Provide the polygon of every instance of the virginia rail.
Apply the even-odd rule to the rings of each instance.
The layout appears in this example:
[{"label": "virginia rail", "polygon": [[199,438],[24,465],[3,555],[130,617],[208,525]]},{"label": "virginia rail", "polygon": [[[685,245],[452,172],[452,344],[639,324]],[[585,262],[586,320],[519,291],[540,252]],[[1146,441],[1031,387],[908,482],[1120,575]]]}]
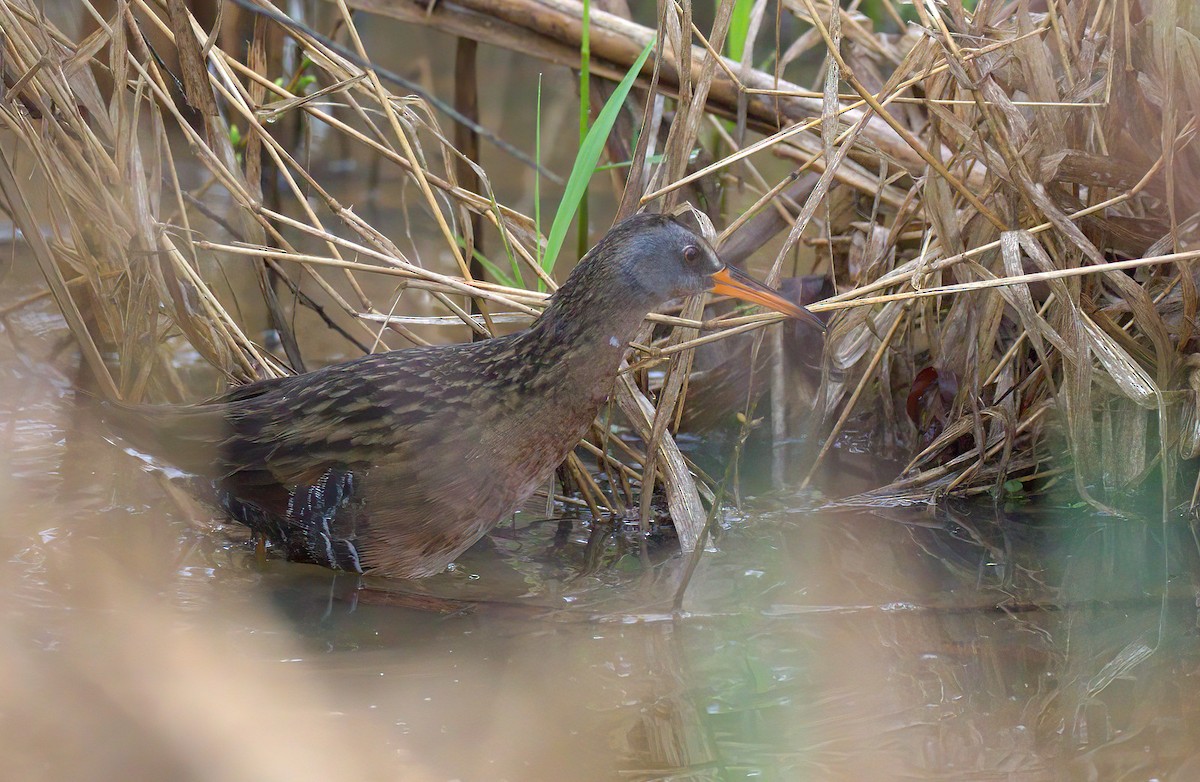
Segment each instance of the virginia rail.
[{"label": "virginia rail", "polygon": [[115,430],[132,444],[212,482],[222,507],[235,519],[280,547],[288,559],[344,570],[398,577],[435,575],[542,486],[579,441],[609,394],[628,344],[647,313],[670,300],[706,291],[726,294],[800,318],[816,318],[743,273],[724,264],[706,241],[669,216],[642,214],[618,223],[581,261],[530,328],[516,334],[472,343],[412,348],[365,356],[301,375],[255,382],[193,406],[104,405]]}]

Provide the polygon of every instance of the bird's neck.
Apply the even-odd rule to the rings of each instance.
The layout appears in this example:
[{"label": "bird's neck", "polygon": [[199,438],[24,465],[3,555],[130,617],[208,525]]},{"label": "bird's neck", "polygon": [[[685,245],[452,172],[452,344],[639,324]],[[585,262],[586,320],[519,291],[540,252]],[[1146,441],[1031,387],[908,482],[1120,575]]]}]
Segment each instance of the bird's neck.
[{"label": "bird's neck", "polygon": [[542,377],[561,391],[600,404],[611,389],[623,355],[651,307],[650,303],[632,299],[628,296],[610,298],[603,295],[604,286],[588,285],[561,289],[547,309],[523,336],[525,358],[529,366],[538,367]]}]

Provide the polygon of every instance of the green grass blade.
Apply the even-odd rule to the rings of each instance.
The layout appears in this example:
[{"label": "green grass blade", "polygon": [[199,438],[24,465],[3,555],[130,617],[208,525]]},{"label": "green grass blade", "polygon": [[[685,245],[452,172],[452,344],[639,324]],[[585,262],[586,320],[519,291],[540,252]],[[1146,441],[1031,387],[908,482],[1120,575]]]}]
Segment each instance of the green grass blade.
[{"label": "green grass blade", "polygon": [[726,40],[726,53],[732,59],[740,61],[743,55],[745,42],[748,34],[751,10],[753,6],[753,0],[735,0],[734,7]]},{"label": "green grass blade", "polygon": [[[590,128],[590,0],[583,0],[583,9],[580,52],[581,60],[579,85],[580,105],[579,130],[579,141],[581,149]],[[588,188],[585,186],[578,209],[577,234],[577,252],[580,257],[586,252],[588,246],[589,222]]]},{"label": "green grass blade", "polygon": [[[506,286],[514,288],[520,288],[524,287],[519,271],[514,262],[514,275],[510,276],[500,267],[478,251],[479,250],[472,248],[472,258],[478,261],[493,277],[497,281]],[[461,250],[466,250],[466,239],[460,235],[454,234],[455,241]]]},{"label": "green grass blade", "polygon": [[606,141],[622,106],[637,77],[655,45],[656,40],[652,39],[625,76],[596,118],[578,152],[553,221],[541,267],[548,272],[552,270],[558,253],[566,236],[581,198],[597,166]]},{"label": "green grass blade", "polygon": [[485,257],[476,252],[475,257],[484,268],[500,283],[511,288],[524,288],[523,283],[519,277],[514,277],[504,272],[501,268]]},{"label": "green grass blade", "polygon": [[[533,201],[535,228],[535,236],[539,238],[535,251],[535,257],[538,263],[541,264],[541,247],[540,243],[541,229],[540,175],[541,167],[541,124],[542,112],[541,108],[542,100],[542,74],[539,73],[538,78],[535,123],[535,170]],[[541,290],[542,284],[539,279],[539,290]]]}]

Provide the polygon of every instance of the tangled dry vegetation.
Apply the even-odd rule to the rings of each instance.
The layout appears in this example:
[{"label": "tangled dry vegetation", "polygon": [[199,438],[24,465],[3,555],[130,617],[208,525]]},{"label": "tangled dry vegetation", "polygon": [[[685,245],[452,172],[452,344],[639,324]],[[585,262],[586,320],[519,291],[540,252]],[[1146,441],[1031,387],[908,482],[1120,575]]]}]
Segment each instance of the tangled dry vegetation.
[{"label": "tangled dry vegetation", "polygon": [[[852,432],[907,463],[891,483],[846,502],[920,501],[944,493],[1031,493],[1064,484],[1098,507],[1126,507],[1140,493],[1161,491],[1165,509],[1196,502],[1194,461],[1200,452],[1193,260],[1200,254],[1200,158],[1195,141],[1200,104],[1200,9],[1195,4],[1130,0],[990,1],[876,5],[901,33],[881,33],[864,14],[823,0],[761,0],[751,5],[741,61],[723,59],[734,3],[720,2],[712,26],[695,27],[689,0],[659,3],[658,30],[631,21],[621,3],[596,1],[588,29],[593,105],[600,106],[651,39],[657,43],[606,145],[610,161],[630,164],[593,179],[593,191],[612,185],[619,215],[692,203],[709,213],[726,256],[739,263],[753,253],[770,281],[810,272],[787,284],[796,295],[826,290],[812,309],[832,316],[822,356],[810,336],[759,329],[778,318],[686,305],[648,329],[618,387],[617,405],[646,448],[619,440],[603,425],[566,468],[574,503],[634,508],[643,471],[659,477],[687,544],[700,533],[706,480],[698,483],[670,433],[729,420],[769,389],[770,433],[777,439],[806,433],[812,449],[795,483],[837,457],[837,442]],[[408,85],[373,67],[357,31],[374,12],[569,67],[578,67],[583,27],[579,2],[564,0],[329,0],[318,21],[290,22],[265,0],[227,3],[225,25],[247,31],[248,41],[203,28],[179,0],[83,1],[92,33],[72,39],[50,25],[31,0],[0,0],[4,72],[2,190],[5,207],[22,229],[105,394],[166,400],[194,397],[178,374],[184,341],[231,382],[302,369],[308,336],[291,329],[295,310],[311,310],[359,351],[421,343],[424,327],[453,317],[479,334],[537,314],[553,281],[538,263],[545,242],[532,216],[498,201],[486,171],[468,161],[475,138]],[[441,261],[419,262],[411,240],[386,236],[336,198],[307,163],[314,142],[295,127],[323,127],[322,143],[350,146],[409,179],[410,210],[421,213],[442,242]],[[233,270],[259,285],[259,306],[281,343],[269,352],[222,281]],[[469,114],[473,45],[459,43],[460,96],[439,96]],[[780,77],[789,64],[804,57],[825,63],[814,91]],[[476,242],[484,247],[500,276],[472,262]],[[194,182],[178,174],[185,161],[204,173]],[[484,139],[530,151],[529,139]]]}]

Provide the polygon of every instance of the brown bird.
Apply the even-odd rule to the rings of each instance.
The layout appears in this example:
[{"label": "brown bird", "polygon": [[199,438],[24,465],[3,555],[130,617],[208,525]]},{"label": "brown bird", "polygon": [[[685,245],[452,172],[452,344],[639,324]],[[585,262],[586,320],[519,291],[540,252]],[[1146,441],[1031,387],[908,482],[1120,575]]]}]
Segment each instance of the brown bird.
[{"label": "brown bird", "polygon": [[410,348],[365,356],[298,376],[266,380],[235,388],[204,403],[175,406],[105,404],[106,418],[127,442],[212,482],[222,507],[234,518],[282,549],[288,559],[342,570],[411,578],[435,575],[527,499],[572,451],[609,395],[628,343],[648,313],[670,300],[706,291],[723,293],[820,324],[806,309],[792,304],[748,276],[724,264],[706,241],[668,216],[643,214],[618,223],[581,261],[530,328],[513,335],[465,344]]}]

